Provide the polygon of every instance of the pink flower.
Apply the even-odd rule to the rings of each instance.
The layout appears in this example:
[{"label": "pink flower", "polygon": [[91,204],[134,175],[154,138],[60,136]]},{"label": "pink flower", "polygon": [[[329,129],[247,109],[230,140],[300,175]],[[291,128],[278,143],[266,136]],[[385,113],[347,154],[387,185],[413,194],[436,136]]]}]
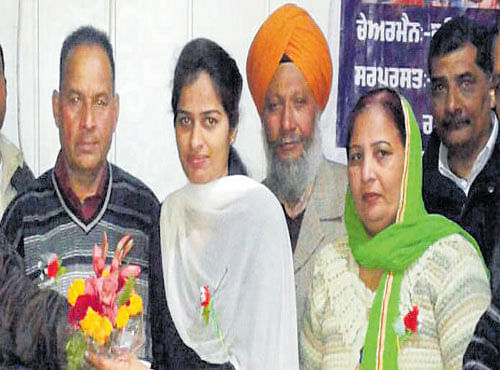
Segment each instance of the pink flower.
[{"label": "pink flower", "polygon": [[118,277],[116,273],[114,273],[106,276],[102,276],[97,279],[97,289],[101,302],[107,305],[111,305],[115,303],[117,298],[118,284]]},{"label": "pink flower", "polygon": [[141,271],[141,270],[140,266],[136,265],[128,265],[121,268],[120,267],[119,274],[119,285],[118,289],[120,290],[124,286],[126,281],[129,277],[134,276],[134,278],[136,278],[140,275]]},{"label": "pink flower", "polygon": [[102,241],[102,248],[97,244],[94,245],[93,256],[93,266],[95,274],[99,277],[101,276],[105,266],[105,262],[109,246],[106,233],[104,231]]},{"label": "pink flower", "polygon": [[92,277],[88,277],[85,281],[85,294],[86,294],[90,295],[99,299],[99,291],[97,287],[97,278],[94,276],[90,276]]},{"label": "pink flower", "polygon": [[114,325],[118,312],[118,307],[114,303],[110,305],[102,305],[102,315],[108,318],[113,325]]},{"label": "pink flower", "polygon": [[417,306],[413,306],[413,309],[405,316],[403,320],[406,328],[410,330],[410,331],[414,333],[417,331],[418,325],[418,317],[419,311]]}]

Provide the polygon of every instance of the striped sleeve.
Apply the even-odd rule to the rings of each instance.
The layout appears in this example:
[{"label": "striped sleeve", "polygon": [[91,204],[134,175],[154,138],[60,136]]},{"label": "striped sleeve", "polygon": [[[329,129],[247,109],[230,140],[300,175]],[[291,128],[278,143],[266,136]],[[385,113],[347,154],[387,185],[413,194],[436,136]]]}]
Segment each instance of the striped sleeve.
[{"label": "striped sleeve", "polygon": [[303,318],[302,330],[299,334],[299,347],[300,369],[320,369],[323,361],[324,351],[324,342],[321,330],[322,326],[322,319],[318,312],[322,312],[322,309],[311,308],[312,305],[316,306],[321,303],[318,301],[318,297],[326,297],[327,291],[327,287],[324,281],[316,274],[313,279],[310,289]]},{"label": "striped sleeve", "polygon": [[465,351],[472,337],[476,324],[489,305],[491,295],[488,281],[483,263],[470,243],[461,237],[448,243],[442,243],[434,255],[433,263],[429,265],[428,278],[435,282],[437,288],[434,309],[441,353],[444,369],[461,369]]}]

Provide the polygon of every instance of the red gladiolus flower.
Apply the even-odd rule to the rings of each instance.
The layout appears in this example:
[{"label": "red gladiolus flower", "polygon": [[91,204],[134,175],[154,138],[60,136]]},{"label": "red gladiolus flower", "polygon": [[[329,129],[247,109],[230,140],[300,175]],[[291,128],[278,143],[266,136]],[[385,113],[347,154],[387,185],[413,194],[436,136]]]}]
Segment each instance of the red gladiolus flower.
[{"label": "red gladiolus flower", "polygon": [[413,306],[413,309],[405,316],[403,320],[406,328],[410,330],[410,331],[414,333],[417,331],[418,325],[418,315],[419,311],[417,306]]},{"label": "red gladiolus flower", "polygon": [[111,274],[104,277],[97,278],[97,287],[99,298],[102,303],[106,305],[111,305],[115,304],[117,298],[118,284],[118,278],[117,274]]},{"label": "red gladiolus flower", "polygon": [[127,279],[133,276],[136,278],[140,275],[141,271],[141,270],[140,266],[136,265],[127,265],[125,266],[120,268],[119,271],[119,281],[118,290],[121,290],[122,288],[125,284]]},{"label": "red gladiolus flower", "polygon": [[47,274],[48,278],[53,278],[57,277],[57,275],[59,268],[59,263],[56,255],[56,258],[52,260],[49,264],[47,268]]},{"label": "red gladiolus flower", "polygon": [[116,320],[116,318],[118,314],[118,308],[115,303],[111,305],[102,305],[102,315],[106,317],[110,320],[110,322],[114,324]]}]

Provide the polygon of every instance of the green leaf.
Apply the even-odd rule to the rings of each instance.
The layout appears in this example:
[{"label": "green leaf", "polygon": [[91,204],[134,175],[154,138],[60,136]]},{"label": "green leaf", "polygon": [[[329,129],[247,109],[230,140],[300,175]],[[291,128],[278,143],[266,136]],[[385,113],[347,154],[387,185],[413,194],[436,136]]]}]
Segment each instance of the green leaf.
[{"label": "green leaf", "polygon": [[131,294],[135,284],[135,278],[134,276],[130,276],[126,281],[125,285],[122,289],[118,297],[118,299],[116,303],[117,307],[121,306],[125,304],[129,301],[130,297]]},{"label": "green leaf", "polygon": [[407,329],[404,335],[400,337],[400,341],[402,344],[406,342],[411,337],[412,333],[409,329]]},{"label": "green leaf", "polygon": [[212,303],[211,299],[209,303],[206,307],[205,305],[202,312],[202,316],[204,320],[206,325],[208,326],[209,325],[209,321],[210,315],[212,308]]},{"label": "green leaf", "polygon": [[208,306],[203,307],[202,316],[204,320],[206,325],[208,326],[209,316],[209,311]]},{"label": "green leaf", "polygon": [[66,267],[62,267],[62,265],[59,269],[56,277],[58,277],[68,272],[67,268]]},{"label": "green leaf", "polygon": [[79,331],[72,334],[66,345],[66,354],[68,365],[68,370],[75,370],[80,369],[83,363],[84,359],[85,352],[87,348],[87,343],[83,334],[81,331]]}]

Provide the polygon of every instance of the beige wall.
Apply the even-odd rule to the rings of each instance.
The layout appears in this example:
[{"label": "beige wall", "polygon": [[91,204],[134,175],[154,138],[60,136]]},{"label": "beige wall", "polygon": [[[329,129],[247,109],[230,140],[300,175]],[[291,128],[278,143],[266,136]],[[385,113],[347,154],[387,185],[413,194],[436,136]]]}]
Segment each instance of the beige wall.
[{"label": "beige wall", "polygon": [[[16,143],[20,140],[28,163],[37,176],[53,166],[59,147],[58,134],[52,117],[51,96],[58,83],[59,54],[63,39],[80,25],[91,24],[108,32],[115,50],[116,70],[116,88],[120,96],[121,109],[116,133],[110,155],[110,159],[147,183],[161,200],[170,192],[183,185],[186,181],[177,156],[170,104],[170,92],[176,59],[185,43],[195,37],[207,37],[219,43],[236,59],[245,81],[241,106],[241,119],[236,146],[255,179],[261,180],[265,174],[265,159],[262,145],[260,121],[246,85],[245,66],[248,48],[259,26],[270,13],[286,1],[275,0],[96,0],[1,0],[0,13],[3,19],[0,25],[0,41],[4,47],[8,95],[6,119],[3,132]],[[332,37],[338,37],[338,17],[341,0],[312,0],[303,0],[295,2],[310,12],[326,35],[331,21]],[[331,104],[323,118],[325,152],[331,157],[335,151],[333,147],[335,104]],[[334,76],[339,73],[334,66]]]}]

